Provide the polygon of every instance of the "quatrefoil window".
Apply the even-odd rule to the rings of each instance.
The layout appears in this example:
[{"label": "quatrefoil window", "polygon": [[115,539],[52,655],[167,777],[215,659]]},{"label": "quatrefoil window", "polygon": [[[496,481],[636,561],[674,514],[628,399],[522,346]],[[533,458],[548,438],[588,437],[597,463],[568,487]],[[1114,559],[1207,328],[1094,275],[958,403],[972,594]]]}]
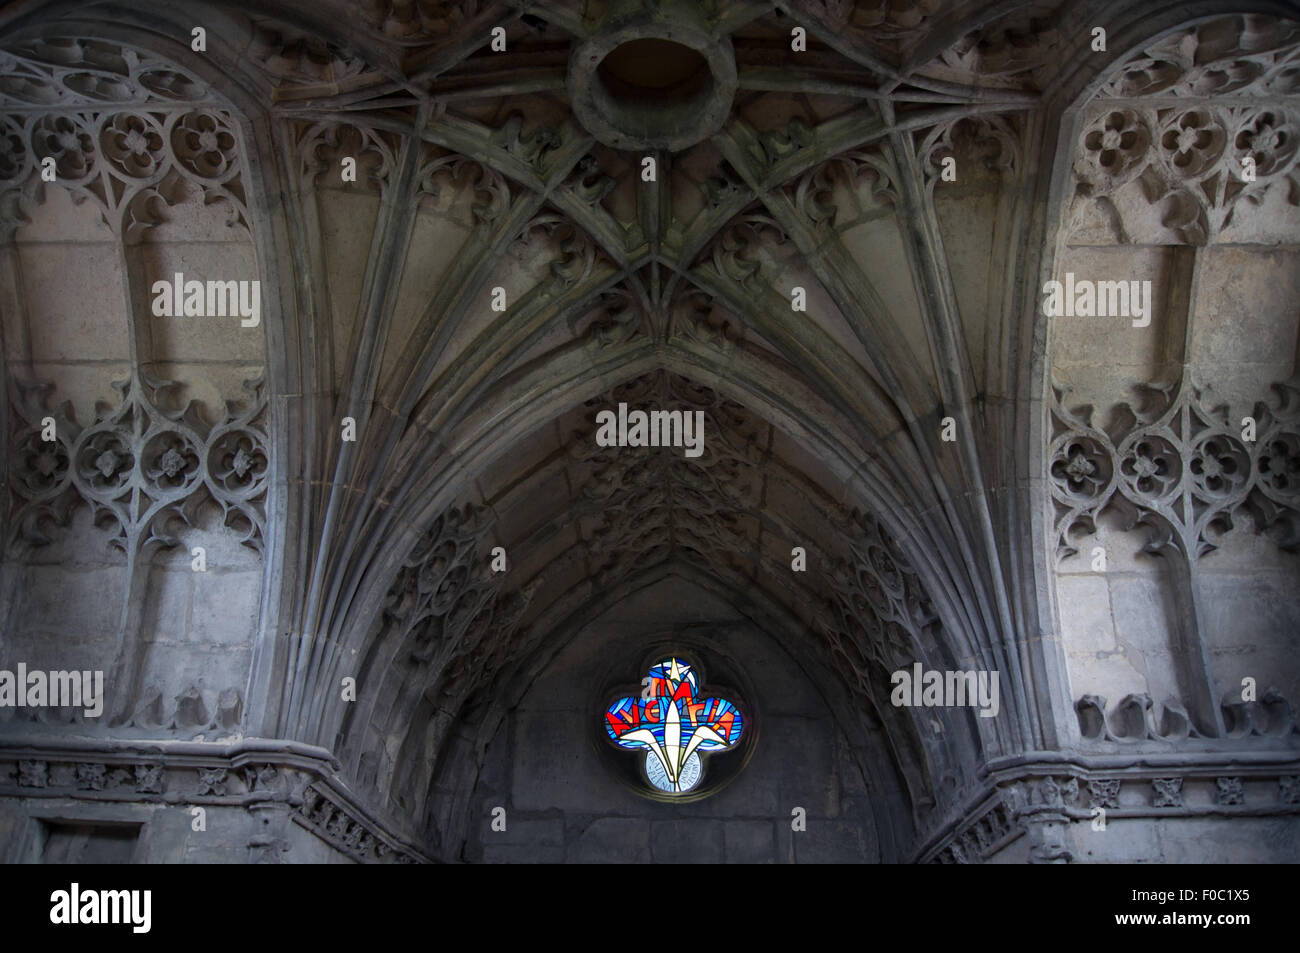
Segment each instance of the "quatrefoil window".
[{"label": "quatrefoil window", "polygon": [[739,742],[743,729],[742,714],[733,702],[720,698],[701,698],[698,676],[689,663],[671,656],[651,667],[641,696],[620,698],[605,711],[605,726],[609,737],[618,747],[645,752],[645,777],[653,787],[666,794],[684,794],[697,786],[703,774],[702,753],[732,748]]}]

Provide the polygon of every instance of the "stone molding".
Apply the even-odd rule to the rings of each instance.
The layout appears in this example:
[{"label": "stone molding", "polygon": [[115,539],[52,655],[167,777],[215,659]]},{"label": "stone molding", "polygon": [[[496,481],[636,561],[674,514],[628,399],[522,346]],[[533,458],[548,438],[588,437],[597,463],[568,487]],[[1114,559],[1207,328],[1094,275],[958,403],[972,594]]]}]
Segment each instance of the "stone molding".
[{"label": "stone molding", "polygon": [[923,840],[914,858],[919,863],[970,863],[986,861],[1022,835],[1031,834],[1031,862],[1068,861],[1074,859],[1059,837],[1062,829],[1071,822],[1094,820],[1104,810],[1106,820],[1181,817],[1274,817],[1300,814],[1300,757],[1264,754],[1249,758],[1180,758],[1171,756],[1131,759],[1083,759],[1055,762],[1030,762],[991,772],[992,787],[968,802],[972,806]]},{"label": "stone molding", "polygon": [[409,840],[391,831],[388,825],[353,800],[337,774],[338,763],[328,751],[294,742],[248,739],[232,744],[192,742],[95,742],[71,743],[53,738],[0,742],[0,798],[54,798],[167,805],[242,807],[249,811],[277,805],[288,809],[293,820],[335,849],[361,863],[427,863],[431,860]]}]

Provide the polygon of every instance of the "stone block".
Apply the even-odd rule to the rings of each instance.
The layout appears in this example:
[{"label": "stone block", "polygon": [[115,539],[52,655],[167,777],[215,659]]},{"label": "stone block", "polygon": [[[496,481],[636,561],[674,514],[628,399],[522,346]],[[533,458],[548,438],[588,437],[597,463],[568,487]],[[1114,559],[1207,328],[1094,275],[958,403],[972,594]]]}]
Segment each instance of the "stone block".
[{"label": "stone block", "polygon": [[651,859],[651,828],[649,822],[642,818],[604,817],[596,819],[578,832],[570,834],[566,857],[567,861],[581,863],[648,863]]},{"label": "stone block", "polygon": [[761,820],[738,820],[723,822],[724,835],[725,857],[726,863],[774,863],[776,859],[776,852],[773,821]]},{"label": "stone block", "polygon": [[59,243],[19,246],[32,356],[37,361],[66,360],[129,360],[130,350],[123,279],[117,245],[108,243]]},{"label": "stone block", "polygon": [[797,863],[863,863],[867,858],[858,825],[816,816],[808,816],[806,830],[791,833]]},{"label": "stone block", "polygon": [[657,821],[651,824],[650,837],[653,858],[656,863],[720,863],[724,858],[724,835],[722,822],[710,819],[691,819],[687,820]]}]

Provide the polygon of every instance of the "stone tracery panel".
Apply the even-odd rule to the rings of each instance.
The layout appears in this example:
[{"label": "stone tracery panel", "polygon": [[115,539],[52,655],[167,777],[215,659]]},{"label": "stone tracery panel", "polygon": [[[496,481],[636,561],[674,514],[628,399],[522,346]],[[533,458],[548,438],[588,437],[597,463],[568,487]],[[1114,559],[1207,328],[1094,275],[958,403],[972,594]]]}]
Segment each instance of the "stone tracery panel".
[{"label": "stone tracery panel", "polygon": [[262,381],[249,381],[249,396],[242,406],[232,402],[223,421],[208,427],[192,403],[180,408],[173,395],[177,382],[157,381],[142,374],[138,391],[133,380],[116,383],[123,401],[83,428],[61,410],[53,417],[58,437],[51,442],[41,438],[48,409],[33,403],[19,413],[21,425],[16,434],[12,485],[21,500],[15,512],[15,533],[27,543],[46,544],[51,526],[66,525],[73,507],[85,503],[95,512],[96,522],[113,524],[113,544],[124,552],[178,543],[167,527],[171,520],[194,521],[196,508],[211,499],[222,509],[226,525],[238,528],[242,542],[260,551],[264,546],[268,458],[264,386]]},{"label": "stone tracery panel", "polygon": [[4,223],[10,233],[22,223],[32,207],[40,202],[45,184],[41,168],[52,168],[59,186],[71,191],[77,201],[90,200],[98,207],[110,228],[120,229],[124,241],[139,242],[143,232],[158,221],[159,209],[183,198],[183,184],[201,191],[206,202],[223,200],[230,204],[230,222],[247,230],[247,210],[239,176],[236,137],[227,117],[217,110],[204,108],[166,113],[147,112],[69,113],[5,117],[2,141],[8,147],[0,170],[0,206],[7,210]]},{"label": "stone tracery panel", "polygon": [[[1172,34],[1126,61],[1087,108],[1079,135],[1074,168],[1076,196],[1071,213],[1071,228],[1078,234],[1099,236],[1104,228],[1117,243],[1202,244],[1223,240],[1275,240],[1293,230],[1300,218],[1286,209],[1300,205],[1300,184],[1296,171],[1300,84],[1296,82],[1297,26],[1274,18],[1247,15],[1220,19]],[[1278,192],[1282,215],[1231,230],[1242,204],[1259,208],[1272,190]]]},{"label": "stone tracery panel", "polygon": [[1065,395],[1056,390],[1052,411],[1056,426],[1049,464],[1053,496],[1057,509],[1057,558],[1078,553],[1076,534],[1095,531],[1097,518],[1107,507],[1127,501],[1133,523],[1149,524],[1154,534],[1147,548],[1155,553],[1173,545],[1195,560],[1215,550],[1217,537],[1232,528],[1234,514],[1250,513],[1258,530],[1272,536],[1281,548],[1294,551],[1300,543],[1296,521],[1300,514],[1300,488],[1297,484],[1295,393],[1291,387],[1277,387],[1284,398],[1279,408],[1258,404],[1254,441],[1242,441],[1242,428],[1219,412],[1207,408],[1192,389],[1185,386],[1176,393],[1155,391],[1154,408],[1135,409],[1125,402],[1118,405],[1121,422],[1112,426],[1113,435],[1094,425],[1090,406],[1074,414],[1063,405]]},{"label": "stone tracery panel", "polygon": [[191,73],[150,53],[99,40],[70,37],[56,37],[0,51],[0,93],[11,108],[114,107],[132,103],[194,103],[212,101],[207,88]]},{"label": "stone tracery panel", "polygon": [[[1060,615],[1073,680],[1088,686],[1074,704],[1082,737],[1093,742],[1260,743],[1261,734],[1230,727],[1253,718],[1272,724],[1259,705],[1273,705],[1298,690],[1266,631],[1286,617],[1284,591],[1294,563],[1297,500],[1288,463],[1295,438],[1294,330],[1273,284],[1253,285],[1271,264],[1283,264],[1300,228],[1294,71],[1299,28],[1288,21],[1247,15],[1223,17],[1173,32],[1127,58],[1079,114],[1063,221],[1064,243],[1056,277],[1152,278],[1157,313],[1104,340],[1082,332],[1087,318],[1064,318],[1053,360],[1047,459]],[[1242,675],[1266,678],[1269,703],[1240,698]],[[1232,293],[1251,318],[1233,311],[1221,282],[1230,267],[1243,279]],[[1108,682],[1127,694],[1109,708],[1097,687]],[[1280,608],[1257,618],[1246,605],[1260,598]],[[1241,572],[1254,570],[1257,581],[1249,599],[1241,589]],[[1275,550],[1248,542],[1254,533],[1272,538]],[[1144,632],[1119,609],[1144,617]],[[1289,727],[1269,737],[1276,743],[1291,734]],[[1127,275],[1114,272],[1125,264],[1139,269]],[[1169,698],[1156,685],[1176,686]]]},{"label": "stone tracery panel", "polygon": [[1118,242],[1201,244],[1218,240],[1241,216],[1236,213],[1242,203],[1260,207],[1271,188],[1279,188],[1290,206],[1300,204],[1300,184],[1296,182],[1297,122],[1300,117],[1292,106],[1266,105],[1233,106],[1204,104],[1153,108],[1119,103],[1091,108],[1080,139],[1080,157],[1075,166],[1081,203],[1076,208],[1078,227],[1083,227],[1086,213],[1108,215]]},{"label": "stone tracery panel", "polygon": [[[183,262],[191,277],[254,258],[241,136],[231,111],[189,72],[141,51],[101,41],[54,39],[7,48],[0,56],[4,133],[0,138],[0,217],[12,254],[4,260],[15,307],[5,314],[9,430],[5,552],[10,580],[27,579],[20,598],[11,603],[6,661],[35,657],[109,667],[106,724],[150,732],[238,731],[256,620],[265,547],[271,463],[261,314],[240,328],[237,298],[216,307],[236,332],[228,337],[181,311],[171,320],[172,295],[160,310],[151,278],[173,280],[158,265]],[[183,609],[190,599],[224,605],[235,631],[215,637]],[[68,572],[48,555],[75,551],[94,569],[95,592],[79,592],[87,577]],[[81,240],[95,251],[85,277],[67,269]],[[49,612],[54,601],[97,603],[93,612]],[[117,285],[90,286],[106,267],[117,273]],[[257,271],[219,276],[254,283]],[[50,321],[66,335],[61,339],[40,325]],[[205,652],[225,657],[216,665],[203,662]],[[230,582],[242,579],[248,589],[231,593]],[[51,600],[51,587],[64,587],[64,599]],[[96,541],[118,551],[94,551]]]}]

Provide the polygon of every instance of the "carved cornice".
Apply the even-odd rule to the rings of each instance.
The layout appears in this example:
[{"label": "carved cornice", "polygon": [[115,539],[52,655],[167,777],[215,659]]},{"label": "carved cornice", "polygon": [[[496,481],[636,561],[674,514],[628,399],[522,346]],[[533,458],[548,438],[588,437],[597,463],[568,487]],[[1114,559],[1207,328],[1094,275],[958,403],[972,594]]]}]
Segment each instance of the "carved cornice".
[{"label": "carved cornice", "polygon": [[8,738],[0,742],[0,798],[58,798],[84,801],[191,806],[254,807],[272,804],[287,805],[293,820],[354,860],[369,863],[413,863],[430,862],[421,850],[355,801],[337,776],[338,763],[328,751],[294,742],[248,739],[233,744],[159,741],[78,742],[73,740]]},{"label": "carved cornice", "polygon": [[987,860],[1025,833],[1031,833],[1031,861],[1073,860],[1059,838],[1059,825],[1096,820],[1191,817],[1280,817],[1300,815],[1300,758],[1288,753],[1263,752],[1249,757],[1217,755],[1174,755],[1126,758],[1061,758],[1035,763],[1032,758],[1017,758],[1015,766],[991,767],[988,788],[966,802],[971,806],[922,837],[914,858],[920,863],[973,863]]},{"label": "carved cornice", "polygon": [[1225,692],[1220,704],[1226,735],[1220,739],[1203,739],[1181,704],[1176,699],[1167,699],[1158,708],[1149,694],[1127,694],[1108,714],[1106,697],[1093,694],[1084,695],[1074,704],[1081,735],[1085,740],[1130,745],[1146,742],[1189,742],[1214,746],[1226,743],[1234,747],[1259,747],[1294,740],[1300,747],[1300,724],[1291,705],[1277,690],[1269,688],[1263,691],[1257,701],[1242,701],[1239,693]]}]

